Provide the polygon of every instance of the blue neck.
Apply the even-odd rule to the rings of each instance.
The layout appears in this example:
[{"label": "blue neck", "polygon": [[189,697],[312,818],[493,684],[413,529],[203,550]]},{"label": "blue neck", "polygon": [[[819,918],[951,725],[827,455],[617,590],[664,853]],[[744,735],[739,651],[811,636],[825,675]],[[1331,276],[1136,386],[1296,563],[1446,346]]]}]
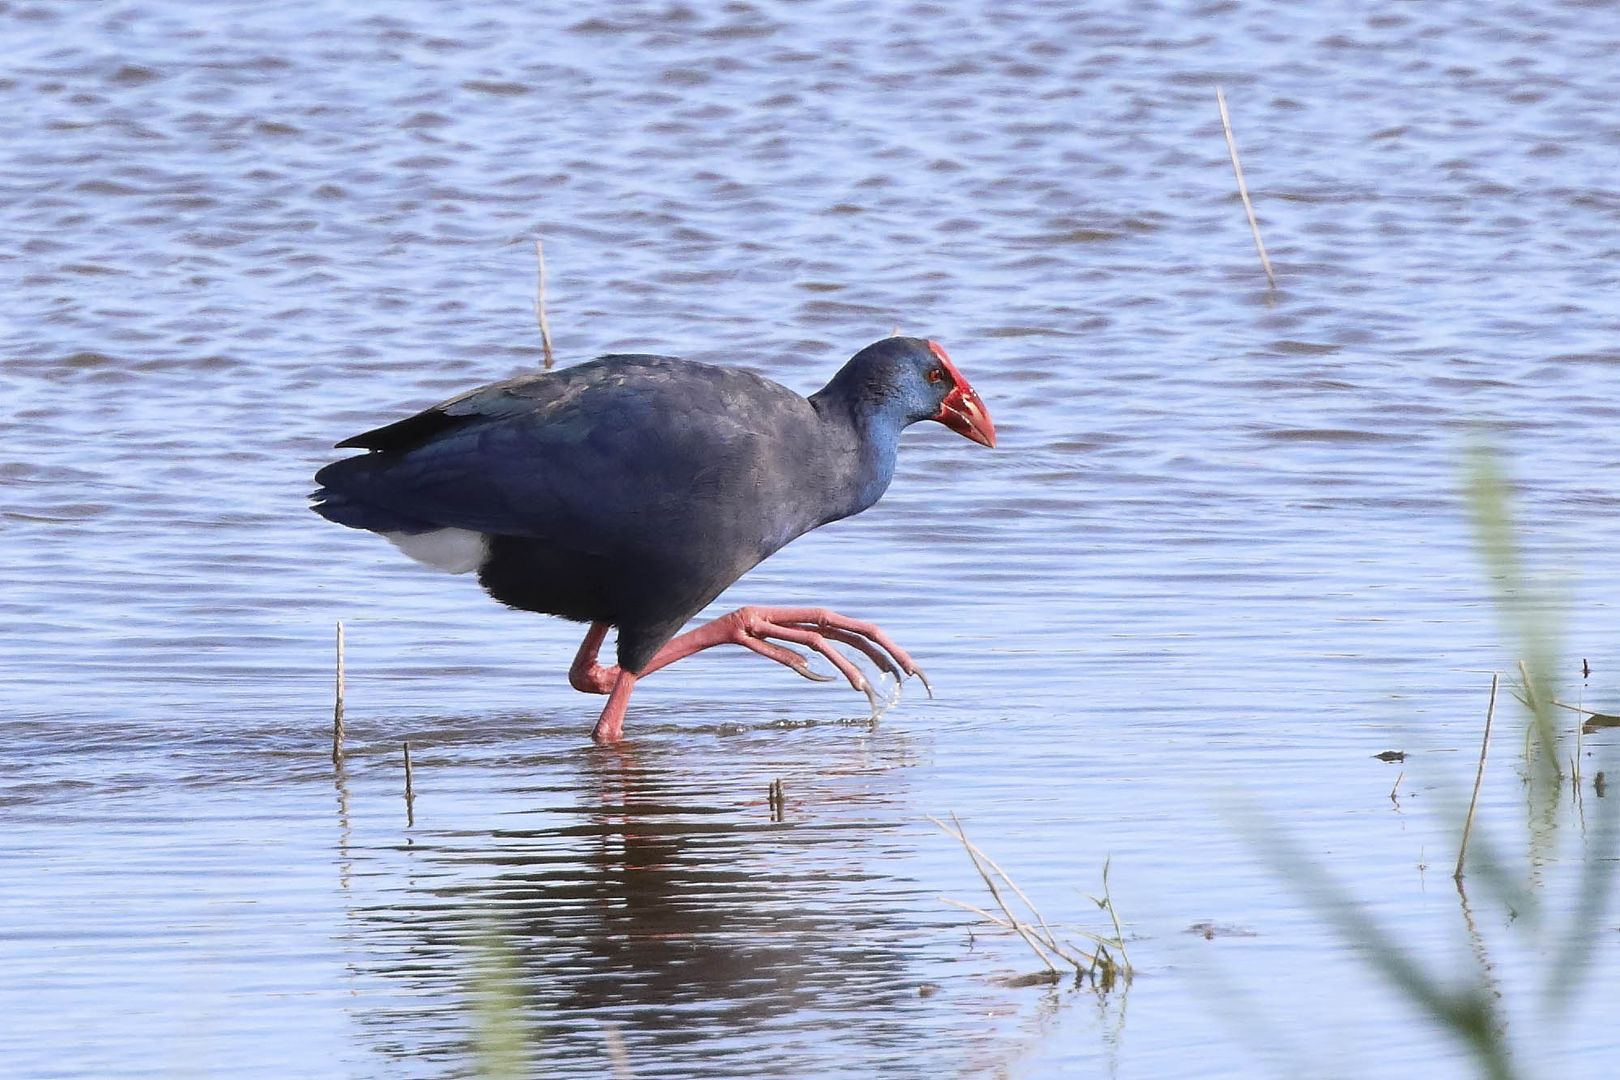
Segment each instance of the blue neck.
[{"label": "blue neck", "polygon": [[903,404],[893,399],[877,398],[856,392],[836,379],[825,388],[811,397],[812,404],[833,429],[831,441],[842,444],[839,486],[842,499],[833,520],[857,513],[875,504],[888,488],[895,472],[900,434],[912,420],[905,413]]},{"label": "blue neck", "polygon": [[864,430],[859,429],[862,449],[855,500],[858,504],[855,513],[870,507],[885,493],[893,478],[896,466],[899,438],[904,423],[877,415],[864,417]]}]

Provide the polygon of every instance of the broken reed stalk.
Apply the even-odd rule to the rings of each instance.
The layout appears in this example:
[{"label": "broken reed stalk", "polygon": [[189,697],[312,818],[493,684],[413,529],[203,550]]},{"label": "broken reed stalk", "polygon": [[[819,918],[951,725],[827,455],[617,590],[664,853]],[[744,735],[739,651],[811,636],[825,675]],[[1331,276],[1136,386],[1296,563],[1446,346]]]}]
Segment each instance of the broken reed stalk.
[{"label": "broken reed stalk", "polygon": [[554,354],[546,308],[546,285],[545,266],[542,240],[536,236],[535,243],[538,273],[537,290],[537,318],[542,341],[544,370],[550,371],[554,365]]},{"label": "broken reed stalk", "polygon": [[1048,941],[1054,939],[1051,931],[1038,909],[1001,867],[980,848],[967,839],[958,819],[953,812],[952,820],[964,845],[977,859],[981,859],[1015,894],[1035,916]]},{"label": "broken reed stalk", "polygon": [[[1104,869],[1104,900],[1093,900],[1108,909],[1114,925],[1115,937],[1109,940],[1083,931],[1084,936],[1096,944],[1098,949],[1090,953],[1057,939],[1040,912],[1010,877],[980,848],[967,838],[959,820],[952,813],[950,825],[932,816],[927,819],[962,844],[1001,914],[948,898],[942,898],[944,902],[975,914],[996,926],[1014,931],[1053,975],[1061,974],[1054,957],[1073,967],[1078,975],[1091,975],[1103,990],[1110,988],[1119,976],[1129,979],[1131,971],[1122,938],[1122,931],[1107,890],[1107,863]],[[1003,886],[1022,902],[1034,918],[1033,925],[1014,913],[1003,892]],[[1120,960],[1115,960],[1111,950],[1118,950]]]},{"label": "broken reed stalk", "polygon": [[407,826],[414,826],[414,808],[413,771],[409,744],[407,740],[403,743],[404,765],[404,795],[407,812]]},{"label": "broken reed stalk", "polygon": [[1276,279],[1264,245],[1247,187],[1237,148],[1223,89],[1217,84],[1216,94],[1224,132],[1241,200],[1244,207],[1255,245],[1270,288],[1275,291]]},{"label": "broken reed stalk", "polygon": [[1494,714],[1499,678],[1498,673],[1493,673],[1489,700],[1481,748],[1473,790],[1465,821],[1456,868],[1454,874],[1454,879],[1460,882],[1464,874],[1464,866],[1471,829],[1475,814],[1485,768],[1491,727]]},{"label": "broken reed stalk", "polygon": [[1606,715],[1598,711],[1586,708],[1584,706],[1572,705],[1555,699],[1548,702],[1551,706],[1575,712],[1586,717],[1596,717]]},{"label": "broken reed stalk", "polygon": [[989,922],[1006,929],[1014,929],[1014,923],[1008,921],[1004,918],[974,905],[947,897],[941,897],[942,902],[977,915]]},{"label": "broken reed stalk", "polygon": [[1008,925],[1019,935],[1048,969],[1056,975],[1061,971],[1053,962],[1047,951],[1048,947],[1061,956],[1061,951],[1048,941],[1044,944],[1035,937],[1033,929],[1016,917],[1008,905],[990,872],[980,860],[980,853],[967,838],[953,812],[952,819],[954,829],[938,819],[930,817],[930,821],[963,844],[973,864],[1007,921],[1002,925]]},{"label": "broken reed stalk", "polygon": [[336,624],[335,645],[335,695],[333,727],[332,759],[335,764],[341,763],[343,753],[344,731],[345,663],[345,640],[343,623],[340,619]]}]

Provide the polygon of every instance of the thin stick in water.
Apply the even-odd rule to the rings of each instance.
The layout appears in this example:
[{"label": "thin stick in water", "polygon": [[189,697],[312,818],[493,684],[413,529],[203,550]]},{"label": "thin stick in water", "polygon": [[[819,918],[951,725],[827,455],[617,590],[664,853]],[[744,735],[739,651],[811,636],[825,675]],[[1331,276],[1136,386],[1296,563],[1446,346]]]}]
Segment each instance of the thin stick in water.
[{"label": "thin stick in water", "polygon": [[1498,673],[1493,673],[1490,695],[1476,777],[1469,808],[1466,816],[1454,879],[1460,881],[1463,876],[1466,853],[1485,768],[1490,733],[1497,693],[1499,677]]},{"label": "thin stick in water", "polygon": [[1276,290],[1276,279],[1265,248],[1247,187],[1237,148],[1223,89],[1218,84],[1216,88],[1217,99],[1225,136],[1233,166],[1239,192],[1261,263],[1271,289]]},{"label": "thin stick in water", "polygon": [[404,795],[407,812],[407,826],[414,826],[414,810],[413,771],[409,744],[407,740],[403,745],[405,782]]},{"label": "thin stick in water", "polygon": [[542,240],[536,236],[535,243],[538,273],[537,294],[537,314],[542,343],[544,359],[543,364],[545,370],[551,370],[554,365],[554,354],[546,307],[546,284],[545,265]]},{"label": "thin stick in water", "polygon": [[345,663],[345,640],[343,623],[340,619],[336,624],[335,647],[336,664],[335,669],[335,695],[333,729],[332,759],[335,764],[341,763],[343,753],[344,731]]}]

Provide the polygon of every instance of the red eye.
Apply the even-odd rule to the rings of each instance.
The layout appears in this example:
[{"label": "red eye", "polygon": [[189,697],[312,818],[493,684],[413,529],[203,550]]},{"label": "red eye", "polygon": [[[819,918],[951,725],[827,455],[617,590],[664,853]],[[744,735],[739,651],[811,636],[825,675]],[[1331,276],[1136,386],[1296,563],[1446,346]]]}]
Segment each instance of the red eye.
[{"label": "red eye", "polygon": [[935,367],[929,370],[926,376],[928,382],[935,384],[939,383],[945,379],[945,374],[942,368]]}]

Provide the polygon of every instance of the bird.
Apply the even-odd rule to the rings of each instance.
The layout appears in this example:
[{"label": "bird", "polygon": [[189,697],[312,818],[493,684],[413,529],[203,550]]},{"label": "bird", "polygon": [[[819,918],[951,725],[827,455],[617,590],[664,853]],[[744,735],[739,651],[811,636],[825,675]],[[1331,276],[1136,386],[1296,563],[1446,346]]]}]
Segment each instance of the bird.
[{"label": "bird", "polygon": [[[420,564],[451,573],[473,573],[489,596],[507,606],[589,624],[568,676],[574,689],[608,696],[591,736],[599,744],[620,742],[631,692],[638,680],[686,656],[720,644],[737,644],[815,681],[836,679],[811,668],[809,653],[819,654],[878,710],[879,699],[870,682],[834,644],[849,647],[898,680],[914,675],[933,694],[922,668],[878,626],[824,608],[745,606],[682,634],[684,626],[752,567],[811,529],[860,513],[879,500],[894,476],[901,431],[917,421],[935,421],[985,447],[995,447],[996,429],[982,400],[937,341],[892,335],[860,350],[818,391],[807,397],[747,369],[644,354],[614,354],[556,370],[523,374],[470,390],[421,412],[338,442],[336,448],[366,451],[319,468],[310,508],[330,522],[379,534]],[[615,666],[597,659],[610,629],[617,630]]]}]

